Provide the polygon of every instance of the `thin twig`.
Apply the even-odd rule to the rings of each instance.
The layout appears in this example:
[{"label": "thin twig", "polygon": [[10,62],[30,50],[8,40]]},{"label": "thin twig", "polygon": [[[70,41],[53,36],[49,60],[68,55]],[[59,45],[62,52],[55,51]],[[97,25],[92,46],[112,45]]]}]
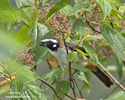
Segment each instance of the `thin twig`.
[{"label": "thin twig", "polygon": [[101,32],[97,30],[92,26],[88,20],[86,20],[86,22],[90,27],[93,31],[98,32],[100,35]]},{"label": "thin twig", "polygon": [[[101,26],[103,24],[99,23],[92,21],[88,21],[92,24],[93,24]],[[120,26],[118,25],[119,28],[125,28],[125,26]],[[108,20],[107,22],[109,22]]]},{"label": "thin twig", "polygon": [[7,77],[8,79],[10,76],[8,74],[1,72],[0,73],[1,74]]},{"label": "thin twig", "polygon": [[75,98],[76,98],[76,94],[73,86],[72,85],[73,80],[72,82],[73,79],[72,78],[71,66],[71,62],[69,62],[69,76],[70,80],[69,78],[70,86],[71,88]]},{"label": "thin twig", "polygon": [[125,91],[125,88],[112,76],[104,67],[99,61],[98,64],[104,71],[116,84],[124,91]]},{"label": "thin twig", "polygon": [[66,93],[56,84],[56,85],[64,94],[65,95],[71,99],[75,100],[77,100]]},{"label": "thin twig", "polygon": [[84,12],[85,14],[84,13],[85,17],[85,21],[93,31],[100,33],[101,32],[97,30],[91,25],[89,20],[88,20],[86,11]]},{"label": "thin twig", "polygon": [[[112,95],[119,86],[117,86],[110,94],[103,99],[103,100],[107,99],[110,95]],[[125,79],[120,83],[121,85],[125,80]]]},{"label": "thin twig", "polygon": [[73,80],[77,88],[82,99],[83,99],[83,96],[81,90],[80,90],[78,85],[74,77],[73,76]]},{"label": "thin twig", "polygon": [[50,69],[52,69],[51,63],[50,65],[48,58],[47,60],[46,58],[46,60],[48,64]]},{"label": "thin twig", "polygon": [[73,81],[71,69],[71,62],[69,62],[69,76],[70,80],[69,78],[70,84],[70,86],[73,92],[75,99],[76,97],[75,88],[74,90],[75,86],[74,88],[72,84],[73,82]]},{"label": "thin twig", "polygon": [[27,26],[29,29],[30,27],[25,20],[22,19],[21,22]]},{"label": "thin twig", "polygon": [[51,15],[49,18],[48,18],[44,24],[46,26],[49,22],[54,16],[56,14]]},{"label": "thin twig", "polygon": [[[76,94],[73,86],[72,87],[72,82],[74,81],[71,81],[72,79],[72,75],[71,66],[71,62],[69,62],[69,67],[68,65],[69,69],[69,77],[71,80],[70,79],[70,86],[74,95],[75,99],[76,98]],[[67,53],[67,56],[69,52],[68,51],[68,50],[65,39],[64,34],[62,34],[63,39],[64,43]]]},{"label": "thin twig", "polygon": [[61,100],[63,100],[58,94],[54,88],[53,86],[48,83],[43,79],[39,77],[37,78],[44,83],[51,88],[57,97]]},{"label": "thin twig", "polygon": [[62,34],[63,39],[66,50],[68,56],[69,51],[68,53],[68,50],[65,39],[64,34]]},{"label": "thin twig", "polygon": [[90,22],[91,20],[96,13],[95,14],[97,6],[96,4],[93,12],[90,18],[89,19]]},{"label": "thin twig", "polygon": [[114,28],[114,26],[110,18],[108,18],[109,21],[111,26],[112,26],[113,30]]}]

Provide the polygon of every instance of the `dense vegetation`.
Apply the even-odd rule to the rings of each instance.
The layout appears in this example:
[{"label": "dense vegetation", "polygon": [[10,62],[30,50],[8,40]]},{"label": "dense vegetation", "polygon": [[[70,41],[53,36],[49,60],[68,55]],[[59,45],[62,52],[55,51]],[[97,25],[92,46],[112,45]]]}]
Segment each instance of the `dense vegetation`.
[{"label": "dense vegetation", "polygon": [[[89,93],[91,90],[89,82],[91,76],[91,72],[85,69],[77,72],[72,76],[73,70],[65,66],[60,64],[49,52],[46,47],[40,47],[39,44],[40,40],[48,38],[53,38],[57,40],[62,44],[66,42],[74,43],[74,44],[85,47],[92,63],[99,66],[114,82],[118,86],[112,91],[119,87],[121,91],[117,92],[118,96],[113,99],[112,93],[110,94],[111,98],[107,96],[107,100],[124,100],[124,94],[125,88],[119,83],[124,83],[125,80],[121,80],[119,82],[108,72],[113,71],[117,72],[119,79],[121,79],[124,71],[125,61],[125,4],[121,4],[118,0],[61,0],[56,3],[48,0],[0,0],[0,77],[2,80],[0,83],[0,95],[10,92],[8,98],[13,98],[13,100],[19,99],[24,100],[49,100],[52,98],[55,100],[64,100],[64,98],[67,100],[71,99],[82,98],[77,100],[84,100],[83,91],[84,89]],[[50,96],[43,93],[48,90],[45,90],[36,84],[39,80],[42,83],[46,84],[47,88],[51,88],[54,93],[53,97],[48,97]],[[43,61],[47,61],[49,70],[44,73],[38,74],[36,72],[37,67],[41,64],[41,70],[44,70],[44,66],[42,66]],[[72,63],[76,63],[78,59],[77,54],[73,53],[69,53],[67,61]],[[77,78],[83,81],[81,88],[76,80]],[[81,55],[86,56],[86,54],[79,50],[78,51]],[[76,88],[80,92],[78,93],[76,92]],[[65,80],[64,80],[63,76],[66,76]]]}]

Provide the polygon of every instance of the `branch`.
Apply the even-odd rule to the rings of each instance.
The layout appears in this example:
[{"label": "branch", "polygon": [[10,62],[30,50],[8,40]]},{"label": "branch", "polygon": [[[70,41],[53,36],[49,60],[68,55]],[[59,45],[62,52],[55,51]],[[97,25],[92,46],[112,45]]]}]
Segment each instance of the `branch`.
[{"label": "branch", "polygon": [[104,67],[99,61],[98,64],[104,71],[116,84],[124,91],[125,91],[125,88],[112,76]]},{"label": "branch", "polygon": [[78,85],[74,77],[73,78],[73,79],[75,83],[80,95],[83,100],[83,96],[81,90],[80,90]]},{"label": "branch", "polygon": [[[70,80],[72,80],[72,75],[71,66],[71,62],[69,62],[69,67],[68,65],[69,71],[69,75],[70,81],[69,79],[70,83],[70,86],[73,92],[75,98],[76,98],[76,94],[73,86],[72,87],[72,82],[74,82]],[[64,34],[62,34],[63,39],[64,43],[67,53],[67,56],[69,52],[68,51],[68,50],[65,39]]]},{"label": "branch", "polygon": [[48,83],[43,79],[39,77],[37,78],[44,83],[51,88],[57,97],[61,100],[63,100],[58,94],[54,88],[53,86]]},{"label": "branch", "polygon": [[[115,92],[115,90],[120,86],[117,86],[109,95],[104,98],[104,100],[106,99]],[[120,83],[120,84],[124,82],[125,80],[125,79]]]},{"label": "branch", "polygon": [[48,64],[50,69],[52,69],[52,67],[48,59],[46,59],[46,60]]},{"label": "branch", "polygon": [[22,19],[21,22],[27,26],[29,29],[30,27],[25,20]]},{"label": "branch", "polygon": [[73,92],[75,99],[76,97],[76,95],[74,87],[72,85],[73,80],[72,76],[71,67],[71,62],[69,62],[69,76],[70,80],[69,78],[70,84],[70,86]]},{"label": "branch", "polygon": [[8,74],[1,72],[0,73],[1,74],[8,78],[10,77]]},{"label": "branch", "polygon": [[56,85],[64,94],[65,95],[71,99],[75,100],[77,100],[66,93],[56,84]]},{"label": "branch", "polygon": [[93,31],[98,32],[100,35],[101,32],[97,30],[92,26],[88,20],[86,20],[86,22],[90,27]]}]

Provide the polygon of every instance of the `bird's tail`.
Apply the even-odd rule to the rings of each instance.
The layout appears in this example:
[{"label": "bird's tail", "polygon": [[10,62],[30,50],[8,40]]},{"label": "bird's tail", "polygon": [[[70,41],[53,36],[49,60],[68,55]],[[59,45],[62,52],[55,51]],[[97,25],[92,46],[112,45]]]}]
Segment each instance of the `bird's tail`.
[{"label": "bird's tail", "polygon": [[107,87],[111,87],[112,84],[113,86],[113,83],[109,77],[101,70],[97,67],[96,66],[96,71],[92,71],[92,73],[100,79]]},{"label": "bird's tail", "polygon": [[93,64],[94,63],[89,62],[87,66],[86,67],[86,68],[91,70],[92,73],[104,83],[107,87],[112,87],[110,86],[114,84],[113,83],[109,77],[109,76],[106,75],[103,71]]}]

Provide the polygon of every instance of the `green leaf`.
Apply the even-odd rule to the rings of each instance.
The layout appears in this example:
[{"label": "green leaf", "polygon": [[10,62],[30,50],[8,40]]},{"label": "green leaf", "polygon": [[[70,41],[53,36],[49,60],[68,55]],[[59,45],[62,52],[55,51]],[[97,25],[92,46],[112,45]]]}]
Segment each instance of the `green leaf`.
[{"label": "green leaf", "polygon": [[10,85],[10,93],[14,98],[12,99],[16,100],[14,99],[28,100],[26,99],[31,100],[47,100],[47,99],[43,93],[42,92],[40,88],[36,86],[30,85],[25,86],[27,87],[23,87],[23,85],[19,80],[15,79],[13,80],[12,81]]},{"label": "green leaf", "polygon": [[86,45],[84,45],[84,47],[92,63],[95,63],[93,64],[97,65],[98,59],[96,52],[92,46],[88,44]]},{"label": "green leaf", "polygon": [[74,8],[70,5],[68,5],[66,6],[60,10],[61,13],[66,16],[74,16]]},{"label": "green leaf", "polygon": [[28,34],[29,35],[30,34],[32,38],[31,39],[31,44],[33,48],[34,46],[35,48],[37,39],[38,35],[37,37],[38,33],[37,30],[38,32],[37,28],[37,24],[33,24],[30,28]]},{"label": "green leaf", "polygon": [[4,32],[1,32],[0,30],[0,49],[1,47],[0,52],[0,56],[1,54],[0,61],[1,63],[7,65],[6,70],[6,72],[10,74],[10,75],[14,74],[15,76],[16,77],[17,77],[24,82],[28,81],[29,80],[35,81],[34,80],[33,72],[31,71],[31,67],[23,65],[18,62],[16,62],[17,60],[17,52],[22,48],[22,44],[19,43],[16,39]]},{"label": "green leaf", "polygon": [[0,0],[0,8],[7,9],[9,9],[10,5],[10,0],[3,0],[5,1]]},{"label": "green leaf", "polygon": [[61,68],[57,68],[59,69],[50,69],[50,70],[46,72],[41,75],[41,78],[46,79],[48,79],[48,83],[51,84],[55,84],[58,80],[58,79],[62,73],[63,72]]},{"label": "green leaf", "polygon": [[10,87],[11,86],[7,85],[3,87],[0,87],[0,95],[7,93],[10,91]]},{"label": "green leaf", "polygon": [[125,4],[123,4],[123,5],[119,7],[119,12],[121,13],[125,13]]},{"label": "green leaf", "polygon": [[40,59],[46,58],[44,57],[48,57],[49,53],[49,50],[48,52],[47,48],[40,46],[40,41],[46,38],[52,38],[54,34],[48,33],[49,31],[46,26],[43,25],[39,23],[37,24],[33,24],[30,29],[28,33],[31,34],[32,37],[31,42],[32,47],[31,52],[31,53],[35,54],[34,60],[38,63],[42,60]]},{"label": "green leaf", "polygon": [[84,70],[80,70],[82,71],[78,71],[75,73],[75,77],[77,77],[79,79],[85,81],[88,85],[89,83],[84,73]]},{"label": "green leaf", "polygon": [[[25,24],[16,34],[16,38],[18,42],[19,40],[19,42],[24,43],[26,41],[32,40],[31,39],[31,35],[28,35],[29,27],[28,28]],[[34,23],[31,22],[29,23],[26,24],[30,26]]]},{"label": "green leaf", "polygon": [[113,9],[112,8],[111,14],[115,16],[116,17],[121,20],[124,19],[125,21],[125,18],[122,14],[117,11]]},{"label": "green leaf", "polygon": [[40,76],[41,78],[46,79],[51,77],[58,73],[62,72],[62,69],[60,68],[56,68],[58,69],[51,69],[46,72],[42,73]]},{"label": "green leaf", "polygon": [[82,91],[84,89],[88,92],[86,93],[90,93],[90,84],[88,84],[85,82],[82,87]]},{"label": "green leaf", "polygon": [[4,10],[0,10],[0,23],[10,25],[8,24],[14,25],[19,23],[20,21],[21,23],[22,16],[21,18],[21,13],[18,11],[12,10],[14,9],[10,10],[6,10],[2,9]]},{"label": "green leaf", "polygon": [[30,28],[28,34],[31,34],[32,38],[31,40],[31,44],[33,44],[32,47],[35,47],[38,41],[39,43],[40,41],[45,34],[49,32],[49,31],[46,26],[43,25],[39,23],[37,24],[33,24]]},{"label": "green leaf", "polygon": [[86,30],[85,27],[86,27],[84,22],[80,19],[79,19],[75,21],[74,20],[72,27],[72,29],[76,32],[80,33],[80,35],[81,37],[84,33],[85,35]]},{"label": "green leaf", "polygon": [[78,57],[77,53],[72,52],[68,54],[67,60],[69,63],[70,61],[72,65],[76,63],[78,61]]},{"label": "green leaf", "polygon": [[[23,82],[18,79],[13,79],[10,84],[10,93],[13,92],[14,94],[13,95],[17,96],[21,94],[23,89]],[[17,94],[17,92],[18,92],[18,93]]]},{"label": "green leaf", "polygon": [[81,1],[79,2],[74,5],[75,12],[76,10],[77,14],[78,12],[91,11],[89,10],[93,9],[92,3],[91,5],[88,1]]},{"label": "green leaf", "polygon": [[101,26],[101,30],[100,28],[102,34],[107,41],[116,53],[119,54],[120,57],[124,60],[125,60],[125,38],[120,35],[120,33],[119,33],[110,27],[104,24],[104,25]]},{"label": "green leaf", "polygon": [[95,40],[100,39],[104,39],[102,35],[101,34],[97,35],[89,35],[88,33],[88,35],[84,37],[84,39],[89,40]]},{"label": "green leaf", "polygon": [[8,34],[6,32],[0,31],[0,62],[4,64],[10,63],[10,61],[15,60],[17,58],[17,54],[18,50],[20,50],[22,46],[22,44],[17,41],[16,40],[13,35],[9,35],[12,33]]},{"label": "green leaf", "polygon": [[3,72],[5,70],[1,65],[0,68],[0,72]]},{"label": "green leaf", "polygon": [[91,71],[89,70],[80,70],[82,71],[78,71],[75,75],[78,79],[80,79],[84,81],[84,83],[82,87],[81,92],[84,88],[87,92],[88,94],[90,91],[90,86],[89,82],[91,74]]},{"label": "green leaf", "polygon": [[23,6],[28,6],[34,4],[34,0],[15,0],[15,2],[18,8],[22,7]]},{"label": "green leaf", "polygon": [[33,3],[34,5],[34,0],[15,0],[15,2],[17,6],[20,10],[22,14],[24,19],[28,21],[32,21],[36,19],[36,13],[34,13],[34,8]]},{"label": "green leaf", "polygon": [[[57,84],[67,95],[69,93],[70,87],[70,83],[67,81],[63,80],[61,81]],[[64,99],[65,96],[63,92],[57,87],[56,86],[56,91],[61,98]],[[56,100],[60,100],[56,97],[55,99]],[[53,95],[55,96],[57,95]]]},{"label": "green leaf", "polygon": [[52,15],[57,12],[62,8],[71,2],[73,1],[71,0],[61,0],[61,1],[55,4],[48,13],[47,15],[47,19],[48,18]]},{"label": "green leaf", "polygon": [[7,67],[7,71],[11,74],[16,73],[13,75],[16,75],[14,76],[24,82],[30,81],[34,81],[35,79],[34,74],[31,70],[31,67],[23,65],[20,64],[15,62],[16,63],[14,63],[8,66],[10,67]]},{"label": "green leaf", "polygon": [[118,55],[115,55],[116,61],[116,69],[120,79],[122,77],[123,69],[122,71],[123,65],[122,61]]},{"label": "green leaf", "polygon": [[28,86],[24,87],[22,95],[22,97],[25,97],[26,99],[27,100],[27,99],[30,100],[47,100],[46,96],[44,95],[39,87],[31,85],[26,85]]},{"label": "green leaf", "polygon": [[23,91],[23,82],[18,79],[13,79],[10,84],[10,93],[12,97],[12,100],[17,99],[21,98],[20,99],[22,98],[21,95]]},{"label": "green leaf", "polygon": [[96,0],[97,2],[101,7],[103,11],[104,15],[104,19],[109,15],[112,9],[112,7],[110,3],[106,0]]},{"label": "green leaf", "polygon": [[42,6],[43,6],[47,4],[49,0],[42,0]]}]

